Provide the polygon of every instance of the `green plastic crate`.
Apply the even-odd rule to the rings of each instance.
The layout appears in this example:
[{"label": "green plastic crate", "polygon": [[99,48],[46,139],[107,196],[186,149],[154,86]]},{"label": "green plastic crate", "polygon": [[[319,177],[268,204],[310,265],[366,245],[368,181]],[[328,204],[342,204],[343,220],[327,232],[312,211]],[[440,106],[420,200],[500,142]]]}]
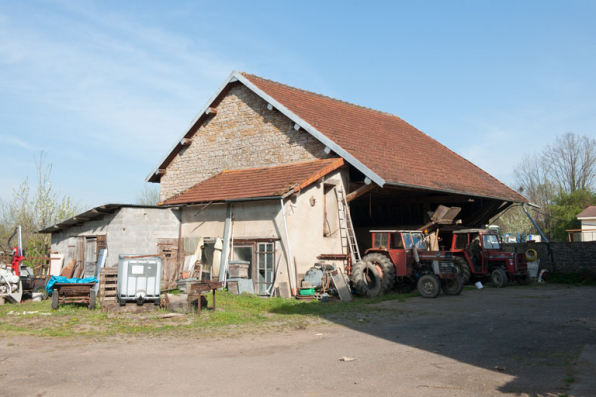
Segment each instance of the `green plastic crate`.
[{"label": "green plastic crate", "polygon": [[304,289],[300,289],[300,295],[305,296],[311,296],[315,294],[315,289],[313,288],[308,288]]}]

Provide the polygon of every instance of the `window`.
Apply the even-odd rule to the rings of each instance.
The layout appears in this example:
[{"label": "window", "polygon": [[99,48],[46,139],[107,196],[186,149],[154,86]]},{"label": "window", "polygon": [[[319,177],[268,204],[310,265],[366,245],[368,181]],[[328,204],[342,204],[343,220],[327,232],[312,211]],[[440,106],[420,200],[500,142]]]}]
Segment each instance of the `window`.
[{"label": "window", "polygon": [[258,268],[256,284],[257,290],[259,295],[266,295],[270,294],[274,279],[274,275],[275,247],[274,243],[259,243],[257,252],[258,258]]},{"label": "window", "polygon": [[467,245],[468,245],[467,234],[463,233],[461,234],[456,234],[454,235],[456,240],[455,243],[455,249],[466,249]]},{"label": "window", "polygon": [[412,248],[414,244],[412,238],[411,234],[408,232],[403,232],[402,235],[405,247],[405,249],[409,250],[410,249]]},{"label": "window", "polygon": [[416,248],[420,250],[426,250],[426,243],[423,234],[419,232],[413,232],[412,235],[413,243]]},{"label": "window", "polygon": [[483,245],[485,249],[500,249],[500,245],[498,239],[496,235],[483,235]]},{"label": "window", "polygon": [[393,249],[404,249],[404,245],[400,233],[394,233],[392,234],[391,247]]},{"label": "window", "polygon": [[378,233],[374,233],[374,241],[373,243],[374,247],[388,247],[388,233],[376,232]]},{"label": "window", "polygon": [[276,242],[264,239],[258,240],[234,240],[234,247],[232,260],[249,262],[248,277],[252,280],[255,293],[259,295],[269,295],[275,279],[275,260]]}]

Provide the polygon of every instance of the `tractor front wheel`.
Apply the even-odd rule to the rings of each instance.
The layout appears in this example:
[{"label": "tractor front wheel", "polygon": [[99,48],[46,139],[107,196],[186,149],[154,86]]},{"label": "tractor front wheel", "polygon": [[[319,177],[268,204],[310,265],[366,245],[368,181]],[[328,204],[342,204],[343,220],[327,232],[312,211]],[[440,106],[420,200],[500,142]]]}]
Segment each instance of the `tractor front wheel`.
[{"label": "tractor front wheel", "polygon": [[422,297],[427,298],[435,298],[439,295],[440,291],[440,284],[439,280],[436,276],[432,275],[424,275],[419,279],[417,284],[417,288]]},{"label": "tractor front wheel", "polygon": [[492,272],[491,276],[491,280],[493,284],[496,288],[500,288],[504,287],[507,283],[507,276],[504,270],[502,269],[496,269]]},{"label": "tractor front wheel", "polygon": [[395,267],[391,261],[387,256],[377,253],[372,253],[365,256],[362,260],[367,263],[369,263],[378,268],[380,268],[382,275],[380,275],[382,292],[385,293],[390,292],[393,288],[395,284],[396,276],[396,272]]},{"label": "tractor front wheel", "polygon": [[456,276],[456,277],[448,279],[443,280],[442,282],[442,286],[441,287],[444,293],[448,295],[458,295],[462,292],[463,288],[463,284],[462,280],[460,276]]},{"label": "tractor front wheel", "polygon": [[382,295],[381,280],[378,272],[375,266],[371,263],[363,261],[358,261],[352,270],[351,278],[352,285],[356,293],[365,297],[374,297]]}]

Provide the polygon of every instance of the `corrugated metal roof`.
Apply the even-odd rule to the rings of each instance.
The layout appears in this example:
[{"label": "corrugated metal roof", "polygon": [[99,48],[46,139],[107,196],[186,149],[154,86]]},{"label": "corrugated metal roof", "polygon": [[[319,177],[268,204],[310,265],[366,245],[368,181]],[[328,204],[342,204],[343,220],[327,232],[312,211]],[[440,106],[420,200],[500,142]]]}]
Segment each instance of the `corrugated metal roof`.
[{"label": "corrugated metal roof", "polygon": [[38,233],[53,233],[62,231],[74,226],[79,225],[85,222],[96,219],[105,215],[113,213],[122,208],[143,208],[164,209],[164,207],[132,204],[105,204],[81,213],[47,228],[38,231]]}]

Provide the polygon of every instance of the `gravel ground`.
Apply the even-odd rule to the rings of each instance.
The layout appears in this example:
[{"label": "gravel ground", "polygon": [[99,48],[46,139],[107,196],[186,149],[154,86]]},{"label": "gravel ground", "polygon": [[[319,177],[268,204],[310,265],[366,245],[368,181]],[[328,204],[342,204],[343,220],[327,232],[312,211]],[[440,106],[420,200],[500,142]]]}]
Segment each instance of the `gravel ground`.
[{"label": "gravel ground", "polygon": [[322,324],[278,331],[235,333],[229,330],[217,337],[111,338],[107,339],[11,337],[0,340],[0,396],[129,396],[202,395],[259,396],[459,396],[596,396],[596,287],[541,286],[475,290],[467,289],[457,297],[441,295],[436,299],[412,298],[405,302],[388,301],[377,304],[382,310],[373,315],[363,312],[344,320],[327,320]]}]

